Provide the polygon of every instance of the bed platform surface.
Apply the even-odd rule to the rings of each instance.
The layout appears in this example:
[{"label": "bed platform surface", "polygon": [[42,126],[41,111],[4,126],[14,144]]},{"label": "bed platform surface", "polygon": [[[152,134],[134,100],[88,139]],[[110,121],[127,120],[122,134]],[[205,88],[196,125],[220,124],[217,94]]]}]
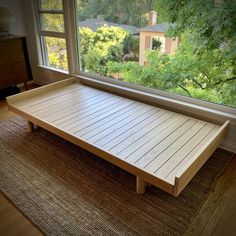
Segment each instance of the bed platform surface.
[{"label": "bed platform surface", "polygon": [[9,97],[8,100],[9,109],[24,117],[29,121],[46,129],[78,145],[137,176],[137,184],[138,192],[144,192],[146,182],[158,187],[171,194],[177,196],[206,161],[221,142],[226,132],[229,122],[219,126],[200,120],[120,96],[80,84],[77,79],[74,78],[46,86],[41,87],[31,91]]}]

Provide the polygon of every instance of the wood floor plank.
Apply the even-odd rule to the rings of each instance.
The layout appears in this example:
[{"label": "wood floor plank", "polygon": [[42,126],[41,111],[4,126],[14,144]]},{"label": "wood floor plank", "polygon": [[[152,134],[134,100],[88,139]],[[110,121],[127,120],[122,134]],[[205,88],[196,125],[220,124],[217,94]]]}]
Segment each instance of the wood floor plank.
[{"label": "wood floor plank", "polygon": [[126,119],[120,122],[118,122],[110,129],[106,129],[105,131],[101,132],[89,139],[88,140],[93,143],[94,143],[99,146],[102,146],[109,142],[111,142],[115,143],[115,141],[114,139],[118,136],[122,134],[138,124],[139,123],[144,119],[147,118],[156,112],[156,110],[151,107],[146,107],[144,106],[138,111],[134,114],[133,114]]}]

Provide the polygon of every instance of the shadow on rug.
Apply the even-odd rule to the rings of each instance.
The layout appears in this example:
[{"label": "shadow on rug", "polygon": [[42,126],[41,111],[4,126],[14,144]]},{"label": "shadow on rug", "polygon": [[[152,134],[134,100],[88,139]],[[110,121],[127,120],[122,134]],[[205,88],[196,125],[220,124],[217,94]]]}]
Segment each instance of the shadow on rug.
[{"label": "shadow on rug", "polygon": [[135,191],[135,180],[134,176],[80,148],[42,129],[28,134],[26,122],[18,117],[12,120],[0,123],[0,190],[36,225],[47,235],[178,235],[182,235],[198,212],[204,202],[216,180],[230,161],[232,154],[226,151],[218,149],[188,185],[178,198],[174,198],[155,187],[149,187],[145,195],[138,195]]}]

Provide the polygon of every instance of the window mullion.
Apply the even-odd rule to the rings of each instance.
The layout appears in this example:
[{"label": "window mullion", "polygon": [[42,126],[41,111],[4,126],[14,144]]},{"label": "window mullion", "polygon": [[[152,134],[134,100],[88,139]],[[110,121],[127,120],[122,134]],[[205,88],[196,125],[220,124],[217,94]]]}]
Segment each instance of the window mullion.
[{"label": "window mullion", "polygon": [[42,14],[64,14],[64,11],[62,10],[39,10],[39,13]]},{"label": "window mullion", "polygon": [[77,31],[75,30],[77,26],[76,21],[76,14],[75,16],[76,8],[75,1],[73,0],[63,0],[64,17],[65,33],[67,50],[68,62],[69,74],[74,74],[78,73],[79,63],[78,57],[77,37]]},{"label": "window mullion", "polygon": [[43,30],[39,30],[39,35],[42,36],[54,37],[61,38],[66,38],[66,34],[62,32],[48,31]]}]

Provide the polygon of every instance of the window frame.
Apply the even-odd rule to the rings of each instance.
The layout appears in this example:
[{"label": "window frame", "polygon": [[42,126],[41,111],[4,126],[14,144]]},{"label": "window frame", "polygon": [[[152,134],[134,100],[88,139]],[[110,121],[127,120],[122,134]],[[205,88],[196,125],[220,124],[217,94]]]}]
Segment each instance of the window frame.
[{"label": "window frame", "polygon": [[[153,49],[153,41],[154,39],[158,39],[161,43],[161,44],[160,48],[159,48],[161,53],[166,53],[166,49],[165,51],[166,47],[166,37],[164,36],[151,36],[150,50],[155,50],[157,49]],[[162,42],[161,42],[161,38],[163,38],[164,43]]]},{"label": "window frame", "polygon": [[[45,37],[51,37],[65,40],[67,57],[68,59],[67,41],[65,25],[65,17],[64,0],[61,0],[63,9],[61,10],[56,10],[50,9],[52,10],[46,10],[40,9],[40,0],[36,0],[35,2],[36,12],[35,10],[37,17],[36,15],[37,29],[39,39],[41,52],[40,51],[42,66],[54,69],[59,71],[66,72],[66,70],[58,69],[54,68],[49,65],[47,48],[46,47]],[[41,14],[60,14],[63,16],[64,24],[64,32],[54,31],[47,30],[41,29]],[[69,63],[67,58],[67,63],[69,69]]]}]

